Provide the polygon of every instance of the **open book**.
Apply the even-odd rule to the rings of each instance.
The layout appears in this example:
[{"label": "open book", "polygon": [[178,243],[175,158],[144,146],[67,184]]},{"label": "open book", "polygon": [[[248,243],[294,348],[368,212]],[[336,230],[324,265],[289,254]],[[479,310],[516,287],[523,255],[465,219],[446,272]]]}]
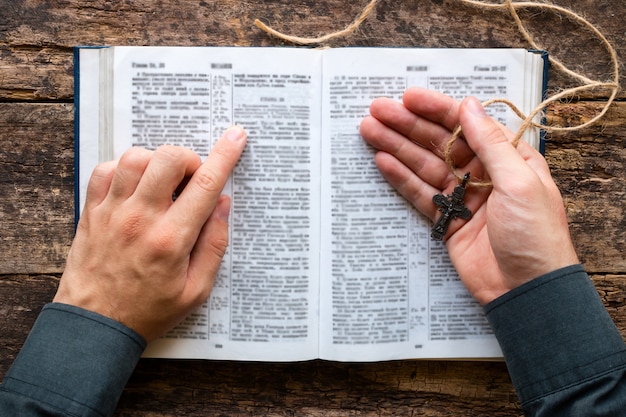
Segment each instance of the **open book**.
[{"label": "open book", "polygon": [[[420,86],[441,91],[458,98],[473,94],[482,100],[497,97],[509,98],[525,113],[541,102],[546,76],[544,55],[519,49],[447,49],[347,48],[327,49],[215,47],[114,47],[106,48],[76,48],[77,215],[81,210],[89,177],[97,162],[117,158],[132,145],[153,148],[166,143],[188,146],[204,157],[225,129],[235,123],[245,128],[249,137],[247,147],[224,192],[232,196],[230,244],[209,300],[168,335],[150,344],[144,355],[154,357],[274,361],[293,361],[319,358],[342,361],[375,361],[408,358],[497,358],[502,354],[479,305],[469,296],[449,261],[444,244],[430,240],[430,224],[387,184],[374,165],[374,153],[359,136],[359,125],[374,97],[388,96],[399,100],[407,87]],[[499,121],[515,130],[521,121],[505,106],[493,106],[488,109]],[[539,149],[542,145],[538,131],[530,131],[524,139]]]}]

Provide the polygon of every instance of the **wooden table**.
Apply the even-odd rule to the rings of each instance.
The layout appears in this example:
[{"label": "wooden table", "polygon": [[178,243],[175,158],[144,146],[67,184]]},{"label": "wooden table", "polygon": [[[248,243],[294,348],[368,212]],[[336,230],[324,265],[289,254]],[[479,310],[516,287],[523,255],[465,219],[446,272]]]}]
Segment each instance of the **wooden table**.
[{"label": "wooden table", "polygon": [[[257,17],[278,29],[298,35],[314,36],[341,28],[352,21],[367,1],[322,0],[260,1],[210,0],[123,0],[101,1],[71,0],[0,0],[0,375],[4,375],[19,350],[41,307],[53,297],[73,234],[73,46],[90,44],[171,45],[247,45],[266,46],[283,44],[255,28],[252,21]],[[413,415],[436,416],[453,415],[518,416],[522,413],[504,363],[476,362],[408,361],[363,364],[316,361],[286,364],[196,361],[141,360],[120,402],[117,416],[170,416],[249,415],[298,416]],[[545,154],[563,194],[573,236],[579,254],[620,331],[626,336],[626,225],[625,204],[626,178],[626,104],[618,101],[600,124],[577,133],[549,135]],[[330,42],[330,46],[514,47],[527,46],[507,13],[479,10],[451,0],[382,0],[356,33]],[[523,13],[535,35],[552,54],[598,78],[609,73],[606,54],[582,27],[552,13]],[[622,56],[626,53],[625,12],[622,0],[554,0],[558,4],[583,14],[603,31]],[[547,119],[551,125],[575,124],[593,117],[608,96],[600,91],[550,106]],[[552,72],[549,86],[552,91],[576,84],[560,72]]]}]

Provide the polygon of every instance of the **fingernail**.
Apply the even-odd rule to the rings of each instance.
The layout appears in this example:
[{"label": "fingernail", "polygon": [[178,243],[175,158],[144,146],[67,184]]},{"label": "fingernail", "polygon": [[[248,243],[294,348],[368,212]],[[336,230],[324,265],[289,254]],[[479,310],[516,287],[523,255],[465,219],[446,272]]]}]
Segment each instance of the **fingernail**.
[{"label": "fingernail", "polygon": [[228,128],[224,134],[225,137],[229,140],[235,142],[239,141],[245,138],[245,133],[243,129],[241,127],[237,126],[233,126],[229,128]]},{"label": "fingernail", "polygon": [[486,117],[487,115],[484,108],[482,104],[479,100],[474,97],[469,97],[467,98],[466,99],[466,107],[470,113],[476,117]]}]

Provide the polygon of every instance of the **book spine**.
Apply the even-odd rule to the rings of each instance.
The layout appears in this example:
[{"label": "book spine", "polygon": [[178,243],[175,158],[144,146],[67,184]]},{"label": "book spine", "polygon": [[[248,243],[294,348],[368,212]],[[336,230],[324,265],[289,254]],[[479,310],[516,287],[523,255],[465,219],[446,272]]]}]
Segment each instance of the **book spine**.
[{"label": "book spine", "polygon": [[80,214],[80,133],[80,79],[80,53],[81,47],[74,47],[74,128],[74,224],[75,228],[76,228]]}]

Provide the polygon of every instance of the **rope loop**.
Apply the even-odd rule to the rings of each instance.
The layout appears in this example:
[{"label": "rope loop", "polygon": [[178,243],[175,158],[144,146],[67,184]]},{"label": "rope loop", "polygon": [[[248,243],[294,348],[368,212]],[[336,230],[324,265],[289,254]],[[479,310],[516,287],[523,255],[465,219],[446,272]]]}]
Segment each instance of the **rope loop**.
[{"label": "rope loop", "polygon": [[[596,36],[611,58],[611,81],[592,80],[581,73],[571,70],[556,58],[549,56],[549,62],[555,68],[578,81],[581,85],[576,87],[565,89],[549,97],[543,101],[526,116],[513,103],[505,99],[489,99],[482,104],[486,107],[495,103],[502,103],[508,106],[522,120],[522,124],[511,142],[516,148],[525,131],[531,128],[539,128],[549,132],[564,132],[580,130],[595,124],[605,116],[619,92],[619,62],[616,51],[600,30],[583,17],[569,9],[548,3],[540,3],[533,1],[522,1],[502,0],[502,3],[490,3],[479,0],[457,0],[463,3],[479,8],[508,11],[515,22],[519,31],[532,49],[540,50],[545,49],[537,44],[522,21],[518,13],[519,9],[540,9],[554,12],[566,16],[589,30]],[[574,126],[563,127],[540,125],[534,121],[538,115],[542,114],[547,106],[562,99],[574,97],[583,92],[597,89],[604,88],[611,91],[608,99],[600,112],[588,121]],[[259,28],[269,34],[290,43],[304,45],[319,45],[338,37],[346,36],[356,31],[361,24],[373,13],[379,0],[371,0],[353,22],[341,30],[317,37],[309,38],[287,35],[275,30],[256,19],[254,23]],[[453,174],[461,181],[463,176],[458,174],[452,155],[452,146],[462,133],[459,125],[453,132],[443,151],[444,160]],[[483,187],[491,186],[490,181],[478,181],[470,180],[466,186]]]}]

